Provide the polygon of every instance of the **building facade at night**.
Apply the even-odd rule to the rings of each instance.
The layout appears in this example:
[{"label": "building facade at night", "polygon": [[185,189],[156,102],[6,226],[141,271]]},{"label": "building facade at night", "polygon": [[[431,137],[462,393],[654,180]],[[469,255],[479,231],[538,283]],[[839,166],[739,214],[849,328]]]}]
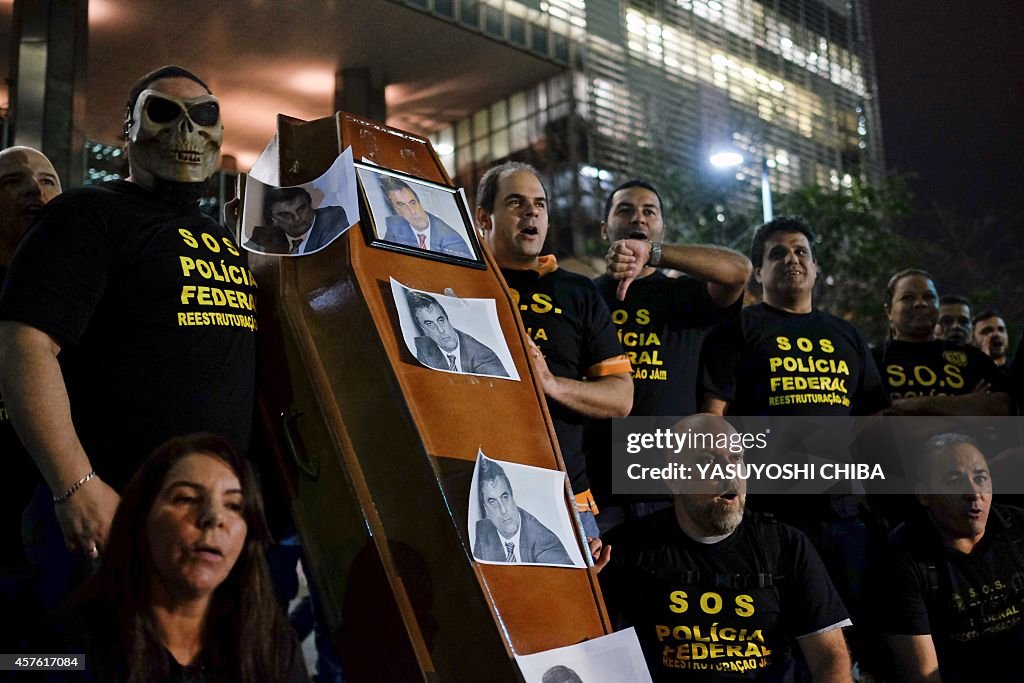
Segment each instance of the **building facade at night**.
[{"label": "building facade at night", "polygon": [[[606,193],[616,182],[639,174],[663,183],[682,177],[698,188],[706,180],[724,188],[721,211],[759,215],[762,166],[767,164],[772,192],[783,193],[809,184],[835,188],[857,176],[877,181],[884,171],[867,0],[359,0],[308,4],[248,3],[245,12],[199,0],[148,3],[146,12],[126,0],[47,2],[52,13],[88,6],[88,47],[75,48],[66,58],[88,64],[88,76],[63,89],[89,105],[85,112],[57,112],[56,120],[74,122],[67,128],[90,142],[71,142],[67,158],[87,161],[70,175],[86,182],[106,177],[122,160],[115,158],[123,97],[134,77],[164,63],[181,63],[207,76],[222,101],[225,114],[225,154],[244,172],[271,135],[277,112],[310,120],[342,109],[431,137],[454,179],[472,195],[477,180],[489,165],[509,158],[533,163],[543,171],[552,196],[552,251],[580,255],[592,239]],[[201,19],[179,28],[195,39],[157,42],[140,52],[135,41],[158,26],[179,25],[183,16]],[[4,142],[41,147],[53,158],[53,143],[26,135],[12,95],[16,134]],[[726,148],[742,152],[744,164],[724,171],[710,168],[708,154]],[[22,60],[30,59],[34,16],[14,20]],[[24,87],[18,89],[22,112],[45,110],[51,100]],[[11,72],[10,84],[29,71],[24,63]],[[65,41],[53,41],[50,52],[65,50]],[[221,27],[232,26],[231,41],[225,41]]]},{"label": "building facade at night", "polygon": [[[457,179],[468,187],[494,161],[509,158],[531,161],[543,169],[552,188],[554,224],[572,226],[571,234],[560,233],[555,251],[580,253],[585,242],[584,229],[599,219],[605,193],[618,181],[637,174],[661,179],[669,166],[692,175],[715,173],[706,161],[711,153],[728,147],[745,155],[744,164],[725,173],[736,176],[732,188],[737,207],[755,214],[759,207],[762,163],[768,164],[772,191],[785,192],[810,184],[834,188],[856,176],[877,181],[884,171],[867,4],[862,0],[555,0],[537,3],[509,1],[488,3],[504,9],[506,29],[517,25],[516,14],[528,5],[551,15],[551,33],[568,39],[568,71],[490,104],[432,136]],[[448,0],[423,0],[427,6],[451,6]],[[501,26],[495,13],[494,29]]]}]

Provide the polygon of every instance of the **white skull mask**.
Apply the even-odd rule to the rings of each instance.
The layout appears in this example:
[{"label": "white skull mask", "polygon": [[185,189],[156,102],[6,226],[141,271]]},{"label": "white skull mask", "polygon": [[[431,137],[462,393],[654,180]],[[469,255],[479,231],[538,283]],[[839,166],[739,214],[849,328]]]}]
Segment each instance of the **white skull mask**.
[{"label": "white skull mask", "polygon": [[223,133],[218,99],[209,94],[191,98],[181,99],[153,89],[148,89],[141,92],[136,101],[128,134],[132,163],[144,168],[158,178],[168,181],[193,183],[205,181],[216,171],[219,162]]}]

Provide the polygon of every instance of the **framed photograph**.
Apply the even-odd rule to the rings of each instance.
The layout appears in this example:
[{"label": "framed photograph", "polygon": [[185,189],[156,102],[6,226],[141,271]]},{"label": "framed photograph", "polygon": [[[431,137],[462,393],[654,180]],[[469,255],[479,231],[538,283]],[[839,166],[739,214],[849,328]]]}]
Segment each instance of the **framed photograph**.
[{"label": "framed photograph", "polygon": [[277,187],[263,182],[250,173],[245,183],[239,244],[251,252],[289,256],[301,256],[313,253],[325,247],[350,228],[358,218],[358,202],[351,147],[339,156],[328,170],[318,178],[301,186]]},{"label": "framed photograph", "polygon": [[485,269],[470,212],[464,196],[459,190],[387,169],[357,162],[355,168],[367,214],[362,219],[368,242],[373,246],[432,259]]}]

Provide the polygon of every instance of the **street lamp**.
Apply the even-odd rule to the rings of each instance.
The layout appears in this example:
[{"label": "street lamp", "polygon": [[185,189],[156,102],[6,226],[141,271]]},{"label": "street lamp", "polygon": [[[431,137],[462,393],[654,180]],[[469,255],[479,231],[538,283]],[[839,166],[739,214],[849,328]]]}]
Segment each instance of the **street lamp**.
[{"label": "street lamp", "polygon": [[[772,197],[769,178],[769,168],[767,158],[762,158],[762,166],[761,183],[763,216],[765,224],[773,219]],[[720,168],[729,168],[738,166],[744,162],[744,158],[742,154],[734,150],[721,150],[710,155],[709,162],[714,166]]]}]

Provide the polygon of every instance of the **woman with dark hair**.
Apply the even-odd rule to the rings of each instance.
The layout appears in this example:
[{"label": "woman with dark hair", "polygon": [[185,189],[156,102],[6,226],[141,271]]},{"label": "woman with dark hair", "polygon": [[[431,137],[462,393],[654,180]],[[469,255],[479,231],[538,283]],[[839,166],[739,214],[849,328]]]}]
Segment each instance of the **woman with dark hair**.
[{"label": "woman with dark hair", "polygon": [[966,396],[981,388],[991,387],[994,392],[1000,390],[1002,381],[992,360],[976,348],[938,339],[936,333],[939,311],[939,297],[931,275],[924,270],[906,269],[892,276],[886,290],[885,309],[890,325],[890,340],[874,350],[875,359],[893,404],[890,413],[931,414],[971,414],[971,410],[991,404],[996,408],[998,401],[949,401],[946,397]]},{"label": "woman with dark hair", "polygon": [[112,523],[101,570],[75,597],[65,618],[61,651],[85,653],[86,675],[85,680],[108,682],[273,683],[308,680],[298,643],[273,597],[263,553],[269,538],[259,489],[251,466],[226,440],[206,433],[173,438],[158,448],[129,482]]}]

